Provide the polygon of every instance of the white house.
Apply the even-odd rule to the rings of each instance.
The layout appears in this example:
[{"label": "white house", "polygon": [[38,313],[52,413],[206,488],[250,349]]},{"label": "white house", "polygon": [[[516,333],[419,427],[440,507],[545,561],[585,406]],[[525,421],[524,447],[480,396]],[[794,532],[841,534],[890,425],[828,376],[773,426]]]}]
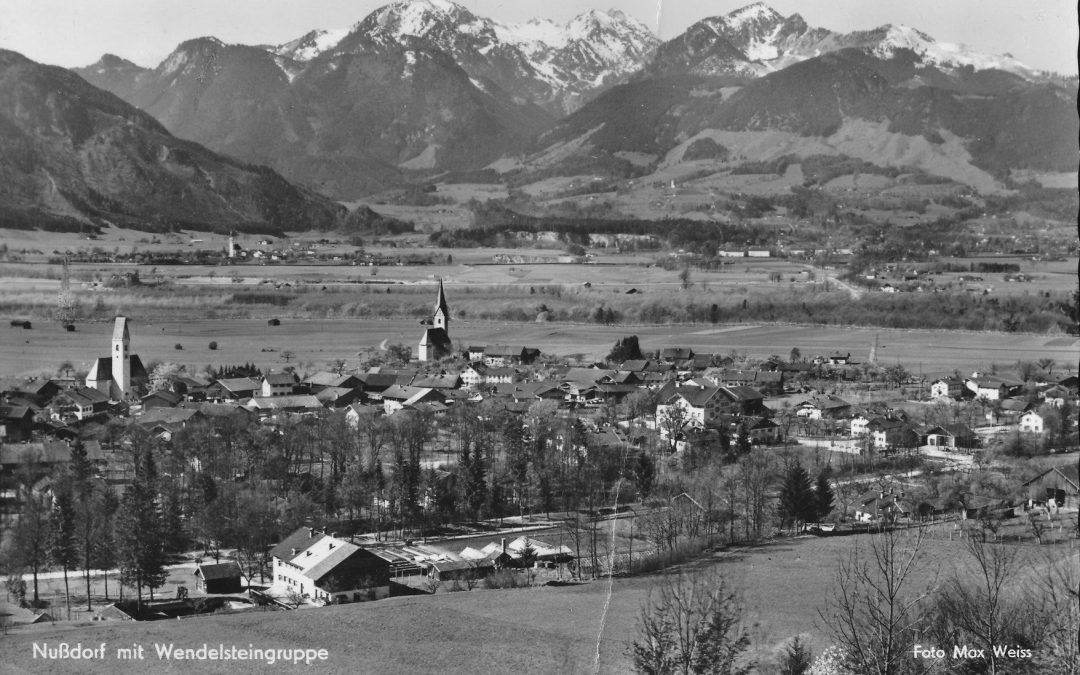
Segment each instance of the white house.
[{"label": "white house", "polygon": [[1041,434],[1044,432],[1044,420],[1042,416],[1035,411],[1029,411],[1020,416],[1019,423],[1019,427],[1020,431],[1028,433]]},{"label": "white house", "polygon": [[328,604],[336,604],[386,598],[389,594],[389,578],[390,562],[373,552],[334,536],[308,527],[301,527],[272,549],[273,581],[269,593],[280,598],[296,597]]},{"label": "white house", "polygon": [[853,418],[850,423],[850,435],[855,436],[867,435],[869,432],[868,426],[870,422],[870,419],[862,415],[860,415]]},{"label": "white house", "polygon": [[960,379],[950,377],[935,380],[931,385],[930,392],[931,397],[940,399],[945,398],[955,398],[959,397],[964,387],[964,383]]},{"label": "white house", "polygon": [[674,414],[673,409],[680,409],[685,419],[687,426],[700,429],[711,425],[720,412],[721,399],[717,394],[721,391],[718,387],[702,385],[683,385],[677,387],[664,403],[657,406],[657,418],[661,423],[661,435],[666,436],[666,425],[662,421]]}]

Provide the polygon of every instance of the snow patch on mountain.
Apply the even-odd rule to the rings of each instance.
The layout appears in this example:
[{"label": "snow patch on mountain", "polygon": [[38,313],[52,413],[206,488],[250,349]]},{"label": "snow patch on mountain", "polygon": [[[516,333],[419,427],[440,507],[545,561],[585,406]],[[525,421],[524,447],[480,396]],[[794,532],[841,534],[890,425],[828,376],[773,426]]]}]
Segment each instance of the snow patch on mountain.
[{"label": "snow patch on mountain", "polygon": [[992,55],[979,52],[963,44],[940,42],[923,32],[911,27],[901,24],[883,26],[880,30],[885,30],[885,36],[871,52],[875,55],[886,58],[890,57],[899,49],[908,49],[922,57],[923,61],[934,65],[958,67],[971,66],[977,70],[998,69],[1029,77],[1035,72],[1010,55]]},{"label": "snow patch on mountain", "polygon": [[301,62],[309,61],[337,45],[350,31],[349,29],[339,29],[319,30],[312,31],[297,39],[269,49],[272,53]]}]

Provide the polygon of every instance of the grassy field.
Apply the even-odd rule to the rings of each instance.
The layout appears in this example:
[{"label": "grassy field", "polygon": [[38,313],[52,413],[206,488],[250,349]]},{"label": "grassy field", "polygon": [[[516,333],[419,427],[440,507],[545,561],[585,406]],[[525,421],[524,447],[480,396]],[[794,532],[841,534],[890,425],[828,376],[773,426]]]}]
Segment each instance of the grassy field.
[{"label": "grassy field", "polygon": [[[574,586],[436,594],[297,612],[247,612],[176,621],[24,627],[0,639],[5,657],[5,673],[161,672],[266,672],[267,665],[257,662],[159,662],[154,655],[142,662],[118,661],[113,657],[115,647],[171,643],[179,647],[200,647],[204,642],[237,646],[326,648],[330,660],[316,665],[317,672],[338,673],[515,672],[538,673],[592,671],[598,653],[601,673],[626,673],[631,668],[625,649],[636,634],[637,614],[657,576],[615,580],[606,619],[600,622],[609,587],[606,579]],[[740,593],[755,648],[761,658],[768,658],[783,641],[796,634],[807,634],[816,654],[829,642],[816,610],[833,591],[837,561],[856,545],[866,545],[865,536],[822,539],[803,538],[719,554],[691,565],[718,566]],[[927,557],[910,581],[912,592],[931,587],[963,561],[962,543],[935,538],[926,542]],[[109,656],[105,662],[42,662],[31,657],[34,642],[107,643]],[[1057,556],[1076,556],[1076,552],[1059,550]]]},{"label": "grassy field", "polygon": [[[1065,368],[1076,364],[1080,341],[1070,336],[1049,336],[789,325],[612,326],[541,323],[497,323],[452,321],[451,336],[461,348],[470,344],[525,344],[539,347],[544,353],[579,357],[586,361],[602,359],[619,338],[636,333],[644,350],[681,345],[706,353],[729,353],[733,350],[753,356],[786,355],[796,346],[805,357],[837,351],[850,352],[856,360],[865,360],[875,339],[879,340],[878,360],[881,365],[904,364],[911,372],[932,375],[989,367],[993,363],[1009,368],[1018,360],[1054,359]],[[423,328],[414,320],[283,320],[280,326],[268,327],[265,320],[181,320],[144,322],[133,316],[132,349],[145,362],[170,361],[198,368],[210,364],[253,362],[260,367],[283,368],[282,352],[289,350],[295,355],[290,363],[302,372],[323,369],[333,360],[345,359],[349,368],[359,366],[358,354],[368,354],[386,342],[399,342],[415,347]],[[110,322],[80,324],[77,332],[65,332],[57,323],[36,323],[32,331],[0,325],[0,375],[51,375],[62,362],[71,361],[77,370],[87,370],[93,359],[107,353],[112,328]],[[210,351],[209,342],[217,341],[217,351]]]}]

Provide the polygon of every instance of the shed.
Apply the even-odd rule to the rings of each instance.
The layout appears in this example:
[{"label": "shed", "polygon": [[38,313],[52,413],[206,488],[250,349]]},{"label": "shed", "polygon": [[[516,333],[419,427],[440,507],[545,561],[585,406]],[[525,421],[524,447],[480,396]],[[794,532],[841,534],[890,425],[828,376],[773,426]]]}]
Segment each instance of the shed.
[{"label": "shed", "polygon": [[209,593],[238,593],[242,591],[242,572],[238,564],[234,562],[225,562],[227,563],[198,565],[194,573],[196,580],[196,589]]}]

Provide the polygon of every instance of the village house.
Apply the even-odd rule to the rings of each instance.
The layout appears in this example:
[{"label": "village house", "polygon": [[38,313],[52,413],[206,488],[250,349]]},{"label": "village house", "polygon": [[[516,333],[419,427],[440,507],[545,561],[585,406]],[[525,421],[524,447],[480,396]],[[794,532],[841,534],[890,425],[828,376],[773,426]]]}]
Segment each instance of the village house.
[{"label": "village house", "polygon": [[1008,398],[1018,392],[1022,388],[1022,383],[991,375],[980,375],[976,373],[971,377],[964,380],[965,386],[978,398],[983,398],[991,401]]},{"label": "village house", "polygon": [[240,593],[243,589],[242,581],[243,577],[241,569],[236,562],[231,561],[218,564],[198,564],[193,574],[196,578],[195,589],[210,594],[221,594]]},{"label": "village house", "polygon": [[909,517],[911,513],[911,507],[906,500],[904,491],[895,491],[895,487],[887,490],[882,489],[866,491],[855,500],[853,513],[855,522],[866,523],[891,523],[897,520]]},{"label": "village house", "polygon": [[257,391],[261,393],[262,389],[262,383],[251,378],[244,377],[240,378],[229,378],[219,379],[206,390],[207,401],[239,401],[250,398],[255,395]]},{"label": "village house", "polygon": [[301,388],[306,390],[306,393],[317,394],[324,389],[329,388],[342,388],[351,390],[360,388],[362,383],[359,377],[354,374],[341,374],[324,371],[320,371],[303,379],[300,383]]},{"label": "village house", "polygon": [[1044,431],[1044,419],[1039,413],[1033,410],[1029,410],[1021,415],[1019,419],[1019,423],[1018,427],[1021,432],[1041,435]]},{"label": "village house", "polygon": [[959,399],[966,388],[963,380],[955,377],[947,377],[937,379],[931,384],[930,391],[930,397],[937,399],[946,399],[944,398]]},{"label": "village house", "polygon": [[506,367],[518,365],[532,365],[541,354],[539,349],[518,345],[492,345],[484,348],[482,357],[484,364],[490,367]]},{"label": "village house", "polygon": [[143,410],[159,407],[165,407],[170,408],[175,407],[181,403],[184,398],[181,394],[171,391],[162,389],[148,394],[141,399]]},{"label": "village house", "polygon": [[77,389],[62,391],[54,397],[46,407],[51,419],[67,423],[74,420],[86,420],[92,416],[107,411],[110,399],[106,394],[96,389],[89,387],[82,387]]},{"label": "village house", "polygon": [[264,375],[262,380],[260,389],[262,397],[288,396],[294,394],[297,382],[295,374],[288,372],[271,372]]},{"label": "village house", "polygon": [[281,413],[314,413],[325,409],[323,405],[315,396],[308,394],[294,394],[265,397],[261,396],[253,397],[244,404],[245,408],[257,413],[262,417],[266,417]]},{"label": "village house", "polygon": [[[656,416],[658,420],[663,420],[675,415],[681,414],[689,427],[702,429],[713,426],[717,416],[721,413],[724,401],[719,395],[720,391],[719,387],[705,385],[684,384],[673,388],[670,393],[657,407]],[[666,437],[667,430],[661,421],[661,437]]]},{"label": "village house", "polygon": [[[13,444],[4,443],[0,445],[0,475],[13,473],[23,467],[28,468],[33,471],[49,471],[58,466],[67,466],[71,460],[71,442],[50,440],[38,442]],[[105,464],[106,458],[98,441],[84,441],[83,446],[86,452],[88,460],[98,465]]]},{"label": "village house", "polygon": [[273,562],[273,580],[270,591],[275,597],[286,598],[294,594],[298,597],[328,604],[335,604],[380,599],[389,597],[390,561],[371,551],[329,534],[307,527],[301,527],[285,538],[271,550],[270,555]]},{"label": "village house", "polygon": [[1057,508],[1064,508],[1073,510],[1080,509],[1080,468],[1074,463],[1049,468],[1025,483],[1021,487],[1020,494],[1022,498],[1029,501],[1033,505],[1048,506],[1052,505]]},{"label": "village house", "polygon": [[849,413],[851,406],[847,401],[832,395],[814,396],[803,401],[795,406],[797,416],[803,418],[814,420],[825,419],[841,419]]},{"label": "village house", "polygon": [[28,440],[32,437],[34,410],[28,405],[21,405],[1,404],[0,409],[0,442],[16,442]]}]

